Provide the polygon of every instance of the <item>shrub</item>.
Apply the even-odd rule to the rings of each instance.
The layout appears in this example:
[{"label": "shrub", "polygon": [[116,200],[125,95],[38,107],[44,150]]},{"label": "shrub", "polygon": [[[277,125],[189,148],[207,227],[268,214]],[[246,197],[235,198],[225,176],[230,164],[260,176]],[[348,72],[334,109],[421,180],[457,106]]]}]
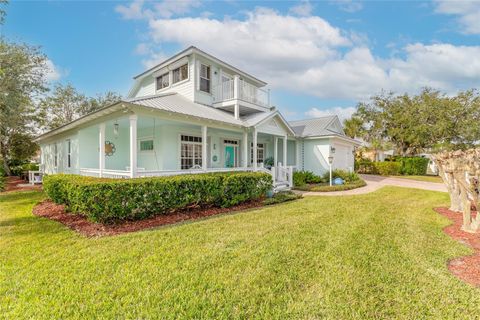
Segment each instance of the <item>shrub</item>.
[{"label": "shrub", "polygon": [[[345,183],[349,183],[361,180],[357,173],[345,171],[345,170],[336,169],[332,171],[332,180],[333,180],[337,178],[341,178]],[[324,181],[329,181],[329,172],[324,173]]]},{"label": "shrub", "polygon": [[62,174],[45,176],[43,182],[45,193],[56,203],[66,205],[67,209],[74,213],[84,213],[90,220],[102,222],[109,222],[117,220],[130,220],[141,219],[158,214],[166,214],[172,211],[194,206],[207,207],[212,206],[229,207],[245,201],[257,199],[264,196],[266,192],[272,188],[272,181],[271,176],[265,173],[218,173],[130,179],[116,179],[96,178]]},{"label": "shrub", "polygon": [[300,186],[301,187],[295,187],[295,189],[305,191],[327,192],[334,191],[342,191],[349,190],[365,186],[366,184],[365,180],[360,179],[359,180],[351,182],[347,184],[341,185],[334,185],[330,186],[329,184],[316,184]]},{"label": "shrub", "polygon": [[375,162],[374,165],[374,173],[377,174],[384,176],[395,175],[400,175],[402,166],[401,163],[397,162]]},{"label": "shrub", "polygon": [[35,163],[24,163],[24,164],[12,166],[10,166],[10,169],[12,173],[12,175],[16,176],[20,176],[26,171],[38,171],[39,169],[39,165]]},{"label": "shrub", "polygon": [[331,185],[333,186],[327,185],[320,185],[310,188],[310,191],[322,192],[343,191],[354,189],[365,186],[366,182],[365,181],[360,179],[360,180],[355,181],[347,184],[341,185]]},{"label": "shrub", "polygon": [[5,187],[6,179],[3,175],[0,175],[0,191],[4,191]]},{"label": "shrub", "polygon": [[428,166],[429,160],[428,158],[418,157],[404,157],[396,159],[402,164],[401,173],[401,174],[406,175],[426,175]]},{"label": "shrub", "polygon": [[368,159],[360,159],[362,160],[355,161],[354,165],[356,173],[357,172],[363,174],[375,174],[376,172],[374,162]]},{"label": "shrub", "polygon": [[322,177],[315,175],[313,172],[309,171],[295,171],[293,175],[293,180],[294,186],[302,186],[306,184],[320,183],[324,181],[323,180]]},{"label": "shrub", "polygon": [[268,198],[264,200],[264,204],[267,205],[277,204],[280,203],[295,200],[301,198],[302,198],[302,196],[291,191],[285,191],[283,192],[279,192],[275,194],[272,198]]}]

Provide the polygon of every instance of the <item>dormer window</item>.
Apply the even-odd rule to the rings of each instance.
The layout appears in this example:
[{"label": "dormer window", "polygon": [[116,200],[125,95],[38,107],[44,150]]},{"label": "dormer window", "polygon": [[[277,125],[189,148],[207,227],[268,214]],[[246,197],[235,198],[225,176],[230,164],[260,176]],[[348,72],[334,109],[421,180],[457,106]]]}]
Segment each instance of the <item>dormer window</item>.
[{"label": "dormer window", "polygon": [[177,68],[172,71],[172,82],[175,83],[179,82],[188,78],[188,64],[185,64]]},{"label": "dormer window", "polygon": [[169,73],[166,73],[162,75],[158,77],[157,76],[156,83],[156,89],[159,90],[165,88],[169,86]]},{"label": "dormer window", "polygon": [[210,78],[211,80],[210,73],[210,66],[209,66],[202,64],[201,63],[200,72],[200,90],[205,92],[210,93]]}]

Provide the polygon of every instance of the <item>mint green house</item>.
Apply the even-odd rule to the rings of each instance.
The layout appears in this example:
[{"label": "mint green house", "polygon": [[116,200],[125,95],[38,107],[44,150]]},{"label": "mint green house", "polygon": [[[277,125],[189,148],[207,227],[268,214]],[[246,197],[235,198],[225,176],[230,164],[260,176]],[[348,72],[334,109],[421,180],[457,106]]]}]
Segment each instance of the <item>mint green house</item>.
[{"label": "mint green house", "polygon": [[194,47],[190,47],[160,64],[136,76],[127,98],[39,136],[37,140],[41,147],[41,168],[45,174],[68,173],[103,177],[128,178],[224,171],[264,171],[271,174],[277,188],[292,186],[292,171],[297,170],[310,170],[320,175],[329,169],[328,157],[333,156],[333,168],[353,170],[354,148],[359,143],[345,136],[340,122],[337,116],[289,122],[270,103],[269,91],[265,89],[266,83]]}]

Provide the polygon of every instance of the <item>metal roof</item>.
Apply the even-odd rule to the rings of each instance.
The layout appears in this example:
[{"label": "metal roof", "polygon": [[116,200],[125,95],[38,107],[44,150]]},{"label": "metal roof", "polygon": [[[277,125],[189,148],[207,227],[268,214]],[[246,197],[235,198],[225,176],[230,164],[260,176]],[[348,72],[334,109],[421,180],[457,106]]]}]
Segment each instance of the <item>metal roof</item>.
[{"label": "metal roof", "polygon": [[312,119],[299,120],[295,121],[290,121],[290,125],[298,136],[304,137],[315,136],[319,136],[340,135],[344,135],[343,132],[337,131],[330,127],[330,124],[339,118],[335,115],[329,116]]},{"label": "metal roof", "polygon": [[126,102],[137,105],[175,113],[187,115],[210,120],[218,121],[234,125],[240,126],[244,125],[243,121],[235,118],[233,114],[222,110],[193,102],[176,93],[166,93],[168,94],[157,95],[131,99],[127,99]]}]

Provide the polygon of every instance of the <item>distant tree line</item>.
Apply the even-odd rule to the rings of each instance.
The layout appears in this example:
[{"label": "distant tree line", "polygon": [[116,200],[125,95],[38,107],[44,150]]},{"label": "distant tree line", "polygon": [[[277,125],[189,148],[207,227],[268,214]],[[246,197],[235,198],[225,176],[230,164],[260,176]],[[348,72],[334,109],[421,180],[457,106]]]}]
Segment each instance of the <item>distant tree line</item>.
[{"label": "distant tree line", "polygon": [[348,136],[360,138],[367,142],[371,149],[383,150],[392,148],[399,154],[405,156],[415,155],[424,152],[434,152],[446,150],[463,150],[477,146],[480,142],[480,95],[478,90],[474,89],[463,91],[451,96],[430,88],[425,88],[417,95],[385,93],[374,96],[367,102],[358,103],[356,111],[351,118],[344,121],[345,132]]}]

